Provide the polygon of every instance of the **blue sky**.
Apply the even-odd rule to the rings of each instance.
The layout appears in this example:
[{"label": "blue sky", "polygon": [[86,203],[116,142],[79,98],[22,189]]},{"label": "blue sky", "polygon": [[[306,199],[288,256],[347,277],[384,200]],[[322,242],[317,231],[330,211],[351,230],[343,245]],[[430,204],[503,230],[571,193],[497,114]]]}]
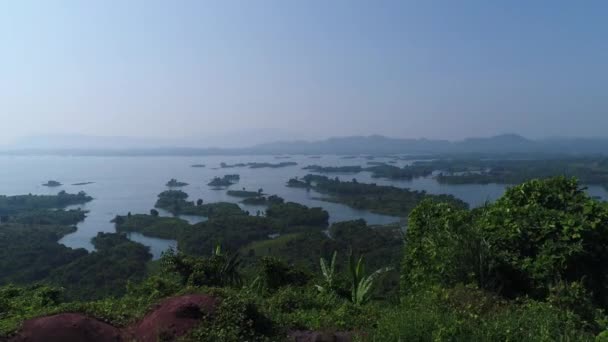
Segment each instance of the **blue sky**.
[{"label": "blue sky", "polygon": [[270,140],[288,137],[313,139],[336,135],[381,134],[399,137],[459,138],[513,132],[531,137],[556,136],[607,136],[608,113],[608,1],[287,1],[138,1],[21,1],[0,3],[0,117],[4,131],[0,142],[32,134],[73,134],[170,137],[191,136],[244,136],[250,131],[261,132]]}]

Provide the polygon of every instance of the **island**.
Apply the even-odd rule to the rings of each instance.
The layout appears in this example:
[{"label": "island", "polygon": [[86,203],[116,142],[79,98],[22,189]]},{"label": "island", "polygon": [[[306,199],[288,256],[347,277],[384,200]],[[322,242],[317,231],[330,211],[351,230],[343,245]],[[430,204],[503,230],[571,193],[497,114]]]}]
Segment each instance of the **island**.
[{"label": "island", "polygon": [[410,167],[419,169],[434,170],[437,174],[436,178],[438,182],[449,184],[487,184],[491,183],[506,184],[516,184],[537,178],[547,178],[557,175],[561,175],[569,177],[575,177],[584,185],[600,185],[608,190],[608,158],[596,156],[548,157],[537,159],[524,158],[520,159],[500,159],[498,155],[491,158],[448,158],[416,162]]},{"label": "island", "polygon": [[204,204],[202,200],[198,200],[196,203],[193,201],[188,201],[188,194],[180,190],[168,190],[160,193],[154,207],[166,210],[175,215],[191,215],[209,217],[231,215],[245,215],[248,214],[238,207],[238,204],[225,202],[220,202]]},{"label": "island", "polygon": [[55,187],[62,186],[62,183],[59,182],[54,180],[50,180],[43,184],[42,184],[43,186],[50,187]]},{"label": "island", "polygon": [[371,172],[373,178],[403,179],[410,179],[429,176],[434,172],[434,167],[423,164],[418,164],[405,166],[401,168],[397,166],[381,163],[368,167],[364,170]]},{"label": "island", "polygon": [[314,165],[310,165],[303,168],[304,169],[312,172],[323,173],[358,173],[364,170],[361,166],[357,165],[345,166],[326,166]]},{"label": "island", "polygon": [[446,202],[460,208],[466,208],[469,206],[464,202],[451,195],[436,195],[428,194],[423,191],[416,191],[390,186],[385,186],[374,184],[361,183],[354,179],[350,181],[342,181],[337,177],[333,179],[320,175],[308,174],[302,180],[293,178],[288,181],[287,186],[301,188],[313,189],[328,196],[319,199],[326,201],[340,203],[344,204],[355,209],[368,210],[375,213],[399,217],[407,217],[413,208],[421,202],[427,199],[439,202]]},{"label": "island", "polygon": [[181,187],[189,185],[188,183],[177,181],[177,180],[173,178],[167,182],[166,185],[168,187]]},{"label": "island", "polygon": [[222,177],[214,177],[207,185],[215,187],[226,187],[230,186],[234,184],[240,180],[240,176],[237,174],[228,174],[230,175],[225,175]]},{"label": "island", "polygon": [[263,195],[263,189],[258,189],[258,191],[248,191],[243,188],[243,190],[231,190],[227,191],[227,195],[235,197],[248,198],[255,197],[259,197]]},{"label": "island", "polygon": [[297,164],[296,162],[281,162],[279,163],[248,163],[249,168],[255,169],[258,168],[279,168],[298,165]]},{"label": "island", "polygon": [[203,168],[207,166],[204,164],[194,164],[190,166],[193,168]]},{"label": "island", "polygon": [[71,185],[76,186],[81,186],[85,185],[94,184],[94,182],[81,182],[77,183],[74,183]]},{"label": "island", "polygon": [[241,201],[241,203],[249,205],[271,206],[271,205],[284,203],[284,199],[276,195],[272,195],[270,196],[266,196],[248,197]]},{"label": "island", "polygon": [[187,221],[174,217],[160,217],[153,211],[149,214],[143,214],[125,215],[123,216],[117,215],[111,222],[115,224],[116,230],[118,232],[137,232],[147,236],[165,239],[176,239],[183,230],[190,225]]},{"label": "island", "polygon": [[222,162],[221,164],[220,162],[220,167],[223,168],[230,168],[245,167],[248,165],[244,163],[228,164],[224,162]]},{"label": "island", "polygon": [[92,198],[82,191],[76,194],[71,194],[61,190],[57,195],[31,195],[33,194],[24,195],[8,196],[0,195],[0,216],[7,220],[11,216],[17,215],[24,212],[29,212],[34,210],[51,209],[57,209],[64,208],[71,205],[83,204],[92,200]]},{"label": "island", "polygon": [[297,164],[296,162],[281,162],[277,163],[257,162],[251,162],[249,163],[243,163],[231,164],[221,163],[220,166],[222,168],[227,168],[248,167],[253,169],[262,168],[279,168],[298,165]]}]

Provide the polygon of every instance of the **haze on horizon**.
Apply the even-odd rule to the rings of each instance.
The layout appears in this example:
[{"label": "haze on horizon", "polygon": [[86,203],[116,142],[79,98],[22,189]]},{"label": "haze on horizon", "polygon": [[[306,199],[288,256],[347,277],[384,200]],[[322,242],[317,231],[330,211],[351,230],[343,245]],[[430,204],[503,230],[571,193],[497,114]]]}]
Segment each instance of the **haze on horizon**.
[{"label": "haze on horizon", "polygon": [[318,139],[334,136],[381,134],[394,137],[456,139],[513,132],[532,138],[551,136],[605,136],[608,125],[608,43],[608,2],[524,1],[495,2],[483,1],[203,1],[38,1],[22,0],[0,4],[0,146],[27,136],[72,135],[150,137],[174,141],[187,137],[189,141],[243,144],[284,139]]}]

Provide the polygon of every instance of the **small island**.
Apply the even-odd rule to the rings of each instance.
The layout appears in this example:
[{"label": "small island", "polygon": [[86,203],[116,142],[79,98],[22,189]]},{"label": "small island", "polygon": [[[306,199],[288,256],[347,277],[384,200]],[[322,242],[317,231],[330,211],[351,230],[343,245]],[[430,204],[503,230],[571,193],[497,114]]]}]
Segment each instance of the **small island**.
[{"label": "small island", "polygon": [[354,179],[350,181],[342,181],[337,177],[333,179],[325,176],[309,174],[301,179],[293,178],[288,181],[287,186],[297,188],[313,189],[316,191],[325,195],[320,200],[331,202],[344,204],[352,208],[360,210],[368,210],[374,213],[399,217],[407,217],[411,211],[423,200],[430,200],[448,203],[458,208],[467,208],[468,206],[465,202],[451,195],[438,195],[428,194],[423,191],[417,191],[390,186],[378,185],[374,183],[361,183]]},{"label": "small island", "polygon": [[[61,190],[57,195],[31,195],[33,194],[24,195],[8,196],[0,195],[0,217],[5,219],[1,221],[8,221],[10,217],[19,215],[25,212],[36,212],[34,216],[39,216],[40,212],[46,209],[53,210],[64,208],[68,206],[87,203],[93,199],[84,192],[80,192],[76,194],[71,194]],[[59,221],[65,221],[63,213],[53,212],[48,215],[53,216],[53,220],[60,215],[63,215]],[[76,216],[80,217],[80,212]]]},{"label": "small island", "polygon": [[220,167],[223,168],[230,168],[245,167],[248,165],[244,163],[230,164],[229,164],[222,162],[221,164],[220,162]]},{"label": "small island", "polygon": [[180,187],[187,186],[188,184],[188,183],[177,181],[177,180],[173,178],[165,184],[167,185],[165,186],[170,187]]},{"label": "small island", "polygon": [[251,162],[249,163],[243,163],[231,164],[221,163],[220,166],[222,168],[227,168],[248,167],[253,169],[262,168],[279,168],[298,165],[297,164],[296,162],[281,162],[277,163],[257,162]]},{"label": "small island", "polygon": [[116,231],[122,233],[137,232],[147,236],[165,239],[177,239],[179,235],[182,231],[190,226],[187,221],[173,217],[159,217],[157,211],[153,209],[149,214],[142,214],[126,215],[122,216],[118,215],[110,222],[115,223]]},{"label": "small island", "polygon": [[422,164],[408,165],[401,168],[394,165],[385,164],[383,163],[366,168],[365,171],[372,172],[372,177],[375,178],[402,179],[410,179],[430,176],[433,173],[434,169],[433,167]]},{"label": "small island", "polygon": [[44,186],[51,187],[55,187],[62,186],[62,183],[59,182],[54,180],[50,180],[46,182],[48,183],[41,184]]},{"label": "small island", "polygon": [[207,185],[215,187],[227,187],[232,185],[240,180],[240,176],[237,174],[232,174],[230,175],[225,175],[222,177],[214,177]]},{"label": "small island", "polygon": [[240,209],[237,203],[219,202],[204,204],[202,199],[195,201],[188,201],[188,194],[180,190],[167,190],[159,194],[155,207],[166,210],[175,215],[192,215],[209,217],[237,215],[247,215],[244,211]]},{"label": "small island", "polygon": [[250,163],[248,164],[249,168],[255,169],[256,168],[279,168],[298,165],[297,164],[296,162],[282,162],[278,163]]},{"label": "small island", "polygon": [[345,166],[336,166],[338,167],[330,166],[310,165],[303,168],[304,170],[308,170],[312,172],[323,173],[358,173],[364,170],[361,166],[357,165]]},{"label": "small island", "polygon": [[94,182],[81,182],[77,183],[74,183],[71,185],[76,186],[81,186],[85,185],[94,184]]},{"label": "small island", "polygon": [[194,164],[190,166],[193,168],[203,168],[207,166],[204,164]]},{"label": "small island", "polygon": [[262,205],[269,206],[284,203],[284,199],[276,195],[272,195],[267,197],[266,196],[262,196],[250,197],[244,199],[241,203],[249,205]]}]

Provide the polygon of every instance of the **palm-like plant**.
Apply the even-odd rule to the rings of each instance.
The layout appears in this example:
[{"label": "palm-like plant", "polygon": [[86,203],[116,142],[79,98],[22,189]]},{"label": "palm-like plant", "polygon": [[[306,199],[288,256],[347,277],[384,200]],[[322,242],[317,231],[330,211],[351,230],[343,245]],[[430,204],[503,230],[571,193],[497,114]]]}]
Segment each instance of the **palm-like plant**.
[{"label": "palm-like plant", "polygon": [[355,263],[355,258],[351,250],[349,258],[350,264],[350,270],[352,278],[352,288],[351,299],[354,304],[361,305],[367,303],[371,297],[375,282],[381,275],[392,270],[392,267],[385,267],[377,270],[368,276],[365,276],[365,262],[363,257],[360,257]]},{"label": "palm-like plant", "polygon": [[241,260],[238,253],[232,254],[231,256],[227,256],[223,254],[221,249],[221,245],[218,243],[215,247],[212,257],[221,259],[223,263],[220,267],[219,274],[222,283],[232,285],[237,285],[237,286],[242,284],[242,279],[238,269],[241,263]]},{"label": "palm-like plant", "polygon": [[320,261],[321,270],[324,278],[324,285],[314,285],[318,290],[323,293],[328,292],[334,290],[334,283],[336,276],[336,265],[337,251],[334,251],[329,267],[324,258],[321,258]]},{"label": "palm-like plant", "polygon": [[240,286],[242,283],[242,279],[238,270],[239,266],[240,268],[241,260],[238,253],[236,253],[227,258],[221,270],[223,282],[228,284]]}]

